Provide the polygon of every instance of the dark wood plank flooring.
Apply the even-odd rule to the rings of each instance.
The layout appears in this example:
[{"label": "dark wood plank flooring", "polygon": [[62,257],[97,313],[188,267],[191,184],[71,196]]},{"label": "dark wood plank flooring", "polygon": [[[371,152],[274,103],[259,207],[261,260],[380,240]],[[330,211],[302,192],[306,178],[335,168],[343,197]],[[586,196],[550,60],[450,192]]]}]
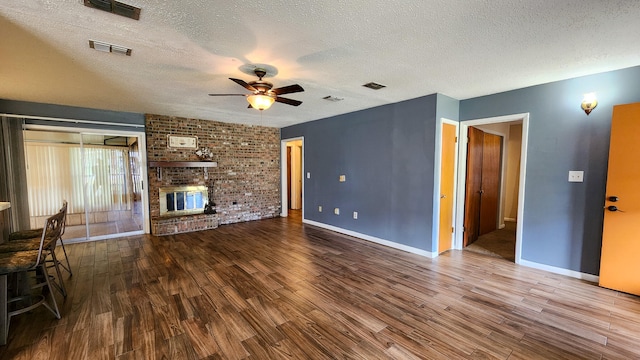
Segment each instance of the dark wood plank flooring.
[{"label": "dark wood plank flooring", "polygon": [[320,229],[283,218],[223,226],[215,230],[164,237],[142,236],[68,245],[74,276],[65,278],[70,296],[62,304],[62,320],[55,320],[43,307],[13,319],[7,346],[0,347],[0,359],[394,359],[640,359],[640,299],[567,277],[519,266],[502,259],[466,251],[451,251],[433,260]]}]

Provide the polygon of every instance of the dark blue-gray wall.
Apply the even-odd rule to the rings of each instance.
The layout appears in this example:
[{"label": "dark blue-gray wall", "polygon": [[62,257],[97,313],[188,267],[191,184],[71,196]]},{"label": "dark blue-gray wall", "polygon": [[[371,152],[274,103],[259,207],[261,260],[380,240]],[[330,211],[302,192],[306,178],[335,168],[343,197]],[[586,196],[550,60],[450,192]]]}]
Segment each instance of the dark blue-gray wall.
[{"label": "dark blue-gray wall", "polygon": [[[530,112],[528,142],[522,246],[522,259],[570,270],[597,275],[599,267],[609,141],[612,110],[613,105],[640,101],[640,66],[626,69],[530,87],[493,95],[460,101],[460,120],[466,120]],[[583,93],[595,92],[598,99],[598,107],[588,116],[580,109]],[[568,183],[569,170],[584,170],[584,183]]]},{"label": "dark blue-gray wall", "polygon": [[[528,155],[523,226],[522,259],[568,270],[597,275],[599,270],[602,225],[612,105],[640,101],[640,66],[626,69],[561,81],[460,101],[439,94],[283,128],[281,132],[282,139],[305,136],[305,170],[312,173],[311,179],[305,179],[305,217],[311,220],[429,251],[435,248],[432,239],[434,179],[434,166],[436,119],[444,117],[460,121],[523,113],[529,113]],[[583,93],[596,92],[600,104],[588,117],[580,108]],[[584,183],[568,183],[569,170],[584,170]],[[338,183],[339,174],[347,175],[347,183]],[[352,220],[351,211],[359,211],[360,219]],[[333,207],[341,207],[341,216],[333,215]],[[318,214],[317,205],[323,205],[324,211]]]},{"label": "dark blue-gray wall", "polygon": [[[48,118],[67,119],[94,122],[94,123],[44,120],[30,119],[26,123],[52,126],[79,127],[85,128],[98,129],[134,131],[143,131],[145,123],[145,119],[144,114],[103,110],[69,106],[0,99],[0,113],[5,114],[22,115],[27,116]],[[137,125],[139,128],[133,128],[125,125]]]},{"label": "dark blue-gray wall", "polygon": [[[305,218],[311,220],[432,252],[431,236],[433,205],[435,130],[437,95],[428,96],[283,128],[280,135],[284,139],[304,136],[305,172],[311,173],[311,179],[305,179],[304,202]],[[353,220],[352,211],[358,211],[358,220]],[[346,175],[346,182],[339,182],[339,175]],[[336,207],[340,209],[340,215],[333,215]],[[318,212],[318,206],[322,206],[324,211]]]}]

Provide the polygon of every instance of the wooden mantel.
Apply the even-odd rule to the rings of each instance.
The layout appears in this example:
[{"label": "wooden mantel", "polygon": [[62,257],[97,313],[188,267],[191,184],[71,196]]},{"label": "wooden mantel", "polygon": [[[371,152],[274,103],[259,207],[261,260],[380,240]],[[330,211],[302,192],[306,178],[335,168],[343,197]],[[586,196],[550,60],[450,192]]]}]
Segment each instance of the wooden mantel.
[{"label": "wooden mantel", "polygon": [[203,169],[204,179],[208,179],[208,173],[207,169],[211,167],[217,167],[217,162],[209,161],[149,161],[149,167],[157,169],[157,176],[159,180],[162,180],[162,168],[170,167],[175,168],[177,167],[192,168],[198,167]]},{"label": "wooden mantel", "polygon": [[199,167],[204,168],[213,167],[217,167],[217,162],[207,161],[150,161],[149,164],[150,167],[155,167],[159,168],[166,167]]}]

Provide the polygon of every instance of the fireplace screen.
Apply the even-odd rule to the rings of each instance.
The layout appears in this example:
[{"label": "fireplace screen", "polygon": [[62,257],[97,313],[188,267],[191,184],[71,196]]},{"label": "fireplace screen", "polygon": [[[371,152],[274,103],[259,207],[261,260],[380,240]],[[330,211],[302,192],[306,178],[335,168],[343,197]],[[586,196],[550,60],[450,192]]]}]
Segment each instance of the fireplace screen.
[{"label": "fireplace screen", "polygon": [[208,200],[208,190],[206,186],[175,186],[171,187],[163,187],[159,188],[160,216],[176,216],[181,215],[203,213]]}]

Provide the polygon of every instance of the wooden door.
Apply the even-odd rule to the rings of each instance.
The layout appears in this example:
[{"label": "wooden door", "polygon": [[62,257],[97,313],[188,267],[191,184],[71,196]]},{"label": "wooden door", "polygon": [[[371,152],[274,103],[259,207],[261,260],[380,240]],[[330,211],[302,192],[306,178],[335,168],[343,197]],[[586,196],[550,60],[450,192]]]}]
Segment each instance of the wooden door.
[{"label": "wooden door", "polygon": [[286,146],[287,152],[287,177],[286,175],[287,181],[287,209],[291,209],[292,197],[292,193],[291,180],[292,174],[291,153],[291,146]]},{"label": "wooden door", "polygon": [[[640,241],[638,237],[640,230],[640,192],[638,188],[640,181],[640,147],[637,142],[640,137],[640,103],[614,106],[611,131],[607,181],[601,261],[599,279],[600,286],[618,290],[631,294],[640,295]],[[614,209],[610,206],[615,206],[619,211],[610,211]],[[613,201],[612,197],[617,197],[618,201]]]},{"label": "wooden door", "polygon": [[497,230],[498,224],[498,218],[500,191],[500,184],[502,144],[502,137],[494,134],[484,133],[483,142],[482,159],[481,190],[479,236]]},{"label": "wooden door", "polygon": [[468,134],[466,174],[464,223],[463,244],[465,247],[477,240],[479,228],[479,223],[480,205],[482,172],[483,144],[484,132],[474,127],[468,127]]},{"label": "wooden door", "polygon": [[439,237],[438,253],[451,249],[453,229],[453,208],[455,165],[455,154],[457,139],[456,132],[457,126],[450,124],[442,123],[441,147],[442,151],[441,160],[440,190]]}]

